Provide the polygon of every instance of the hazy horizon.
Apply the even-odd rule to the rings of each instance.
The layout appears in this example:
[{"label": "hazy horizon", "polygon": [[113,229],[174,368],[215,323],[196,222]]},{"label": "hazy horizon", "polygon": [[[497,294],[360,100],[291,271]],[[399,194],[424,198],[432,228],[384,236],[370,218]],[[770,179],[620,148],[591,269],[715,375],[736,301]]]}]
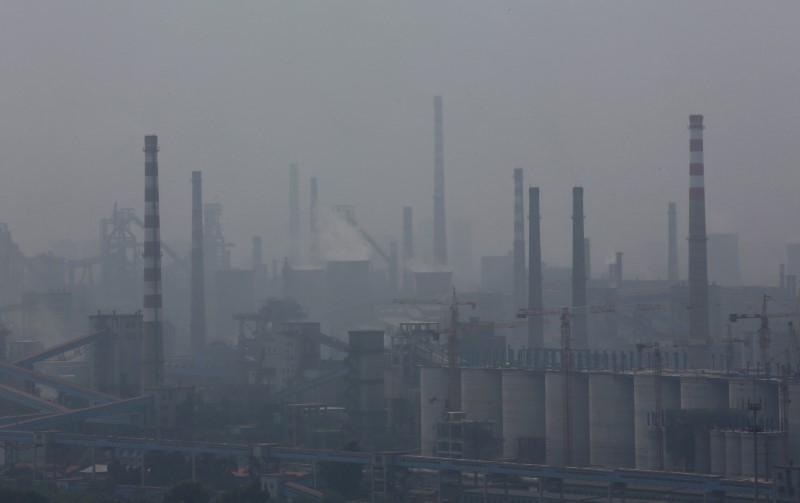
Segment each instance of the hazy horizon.
[{"label": "hazy horizon", "polygon": [[569,265],[571,186],[585,186],[586,234],[592,241],[592,270],[597,276],[616,250],[625,252],[625,273],[665,277],[667,202],[677,202],[681,277],[685,277],[688,210],[688,114],[704,113],[708,233],[739,232],[743,281],[775,284],[785,242],[800,241],[793,216],[800,210],[794,188],[798,175],[800,115],[797,20],[800,4],[792,2],[420,2],[136,2],[111,4],[95,0],[71,3],[6,2],[0,6],[0,53],[5,64],[0,147],[5,178],[0,187],[0,217],[28,256],[47,251],[55,241],[98,239],[98,219],[109,215],[114,202],[143,214],[143,135],[159,135],[162,235],[167,242],[188,243],[190,235],[191,170],[202,170],[205,202],[222,202],[225,235],[233,244],[234,265],[244,265],[250,256],[250,237],[262,234],[266,260],[288,253],[289,164],[300,164],[302,223],[308,227],[308,178],[318,177],[321,205],[353,204],[360,223],[380,240],[401,238],[402,206],[413,206],[416,229],[433,216],[433,95],[444,97],[445,184],[448,225],[460,218],[471,222],[473,268],[481,256],[505,254],[512,247],[513,167],[523,166],[525,186],[541,186],[543,261],[555,265]]}]

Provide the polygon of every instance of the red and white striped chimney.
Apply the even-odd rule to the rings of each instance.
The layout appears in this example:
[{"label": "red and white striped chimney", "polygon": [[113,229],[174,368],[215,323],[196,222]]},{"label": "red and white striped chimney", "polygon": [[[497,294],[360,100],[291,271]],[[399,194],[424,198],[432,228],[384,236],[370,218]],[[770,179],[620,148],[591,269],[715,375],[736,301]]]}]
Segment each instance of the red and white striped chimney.
[{"label": "red and white striped chimney", "polygon": [[163,385],[164,364],[163,351],[162,314],[160,228],[158,170],[157,154],[159,150],[156,135],[145,136],[145,194],[143,267],[144,271],[143,298],[143,350],[142,373],[142,390]]},{"label": "red and white striped chimney", "polygon": [[[689,333],[690,339],[697,339],[708,340],[710,336],[709,329],[707,254],[704,177],[703,115],[690,115],[689,131],[690,135],[690,192],[689,225]],[[707,362],[701,361],[695,361],[694,366],[701,366]]]}]

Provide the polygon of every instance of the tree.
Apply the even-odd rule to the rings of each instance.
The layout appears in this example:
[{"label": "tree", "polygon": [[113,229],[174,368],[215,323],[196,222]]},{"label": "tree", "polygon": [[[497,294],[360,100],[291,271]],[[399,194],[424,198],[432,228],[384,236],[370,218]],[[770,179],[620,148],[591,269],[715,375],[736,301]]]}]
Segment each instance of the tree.
[{"label": "tree", "polygon": [[199,483],[194,481],[183,481],[171,487],[164,496],[163,503],[208,503],[210,500],[210,490]]},{"label": "tree", "polygon": [[224,493],[215,500],[215,503],[264,503],[268,500],[270,496],[268,492],[262,489],[258,483],[254,483],[247,486],[241,486]]}]

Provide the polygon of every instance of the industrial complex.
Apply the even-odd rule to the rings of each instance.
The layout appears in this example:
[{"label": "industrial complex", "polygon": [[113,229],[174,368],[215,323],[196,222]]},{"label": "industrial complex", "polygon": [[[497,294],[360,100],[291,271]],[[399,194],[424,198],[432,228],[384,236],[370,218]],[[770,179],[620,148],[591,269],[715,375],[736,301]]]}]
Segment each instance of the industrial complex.
[{"label": "industrial complex", "polygon": [[[800,309],[797,282],[800,266],[800,245],[788,242],[786,262],[774,264],[774,286],[741,285],[737,235],[707,233],[703,114],[688,116],[688,210],[673,202],[663,208],[664,278],[640,280],[635,271],[623,273],[623,251],[616,252],[607,270],[591,271],[591,209],[584,206],[585,187],[572,188],[571,266],[543,264],[540,201],[552,195],[545,186],[526,186],[524,168],[507,168],[508,218],[508,254],[480,258],[480,287],[461,289],[459,239],[469,228],[446,219],[444,99],[433,97],[433,211],[429,233],[418,240],[422,209],[398,206],[395,226],[374,236],[357,216],[370,208],[322,204],[325,186],[294,163],[287,167],[290,181],[285,236],[252,236],[252,267],[234,268],[222,220],[223,203],[205,201],[202,171],[186,172],[192,216],[183,229],[161,229],[162,203],[177,196],[159,191],[159,159],[159,137],[144,136],[144,201],[125,201],[100,220],[100,245],[93,256],[69,259],[54,252],[29,257],[14,240],[11,225],[0,224],[0,446],[7,473],[24,473],[33,482],[81,492],[99,478],[113,477],[119,490],[159,490],[169,482],[161,472],[164,458],[190,467],[184,477],[213,485],[207,474],[213,460],[226,460],[230,484],[254,483],[291,501],[319,501],[332,490],[358,501],[438,502],[675,501],[698,503],[764,500],[800,503]],[[263,250],[273,239],[287,243],[287,256],[265,261]],[[682,275],[678,226],[688,223],[688,262]],[[190,247],[169,246],[171,235],[191,234]],[[433,248],[420,254],[419,242]],[[734,278],[735,288],[718,278]]]}]

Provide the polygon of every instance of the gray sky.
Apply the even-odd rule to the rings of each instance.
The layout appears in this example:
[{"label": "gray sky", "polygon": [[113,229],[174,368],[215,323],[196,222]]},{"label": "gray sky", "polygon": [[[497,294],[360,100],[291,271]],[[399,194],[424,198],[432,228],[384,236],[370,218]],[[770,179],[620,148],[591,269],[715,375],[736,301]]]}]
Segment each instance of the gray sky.
[{"label": "gray sky", "polygon": [[[741,232],[743,242],[798,240],[800,132],[800,66],[798,62],[800,2],[702,1],[598,2],[549,1],[293,1],[273,2],[138,1],[0,2],[0,60],[3,66],[0,100],[0,216],[28,254],[43,252],[54,240],[97,238],[99,217],[109,214],[114,200],[141,213],[143,193],[143,135],[156,132],[161,145],[162,233],[166,239],[189,241],[190,170],[203,170],[205,200],[223,202],[227,237],[237,243],[234,261],[248,257],[250,235],[280,233],[288,223],[288,165],[300,163],[304,216],[309,175],[319,177],[321,202],[355,204],[358,219],[376,234],[401,236],[401,206],[414,205],[416,221],[432,216],[433,94],[444,95],[447,219],[463,216],[473,222],[474,256],[503,253],[511,247],[512,167],[525,167],[525,184],[542,186],[544,260],[556,264],[569,263],[571,186],[586,187],[586,227],[596,268],[620,248],[634,265],[644,242],[665,241],[667,202],[677,201],[680,237],[688,232],[688,114],[706,115],[706,177],[709,232]],[[781,251],[743,264],[747,279],[776,270]],[[281,255],[287,246],[270,240],[264,244],[267,256]]]}]

